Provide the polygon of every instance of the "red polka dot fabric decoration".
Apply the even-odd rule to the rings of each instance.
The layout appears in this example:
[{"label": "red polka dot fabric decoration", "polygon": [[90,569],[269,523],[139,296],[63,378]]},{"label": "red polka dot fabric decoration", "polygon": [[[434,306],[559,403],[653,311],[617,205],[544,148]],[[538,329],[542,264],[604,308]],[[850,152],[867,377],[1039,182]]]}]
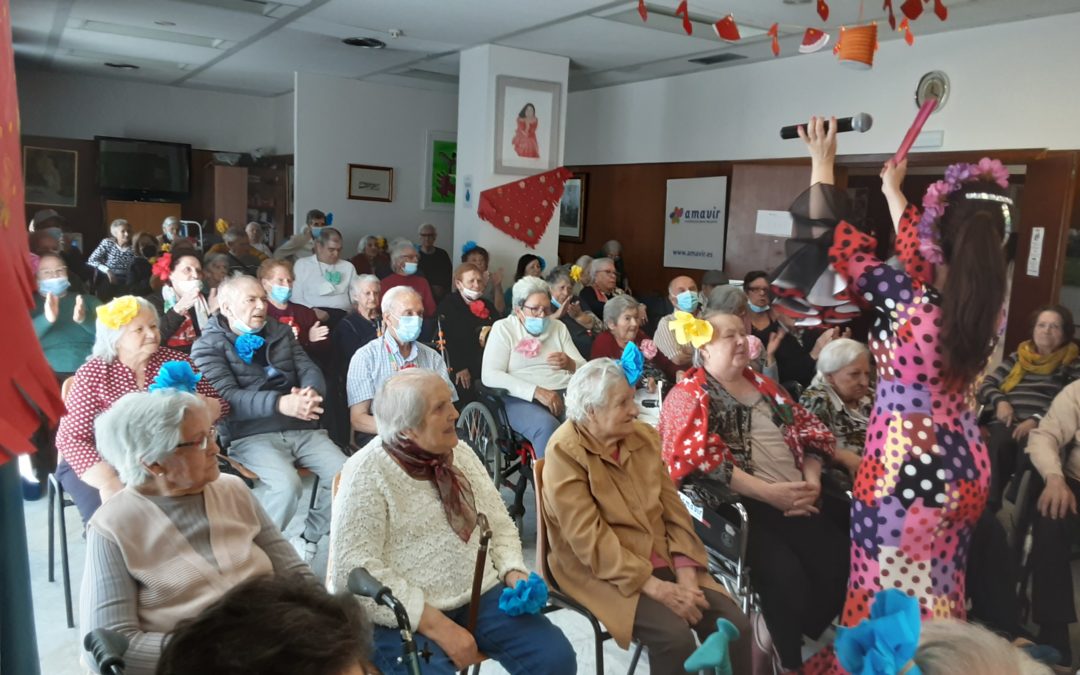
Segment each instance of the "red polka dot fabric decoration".
[{"label": "red polka dot fabric decoration", "polygon": [[554,170],[514,181],[481,192],[477,213],[479,217],[515,239],[523,242],[530,248],[535,248],[548,227],[555,209],[562,196],[565,183],[572,175],[564,166]]},{"label": "red polka dot fabric decoration", "polygon": [[6,0],[0,3],[0,262],[0,283],[6,292],[0,294],[0,312],[5,316],[4,347],[0,351],[0,407],[4,412],[0,419],[0,464],[4,464],[16,454],[29,454],[35,450],[29,439],[40,423],[38,409],[52,422],[64,412],[56,379],[44,356],[30,320],[36,289],[35,276],[31,268],[25,213],[19,121],[10,14]]}]

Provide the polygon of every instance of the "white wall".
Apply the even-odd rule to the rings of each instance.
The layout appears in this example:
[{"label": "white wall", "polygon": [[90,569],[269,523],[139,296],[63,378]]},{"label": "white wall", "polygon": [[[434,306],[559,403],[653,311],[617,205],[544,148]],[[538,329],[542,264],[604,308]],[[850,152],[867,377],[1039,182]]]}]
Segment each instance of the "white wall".
[{"label": "white wall", "polygon": [[[488,250],[491,256],[491,270],[501,267],[507,272],[504,284],[511,284],[518,257],[527,252],[541,256],[553,266],[557,258],[559,210],[554,211],[551,222],[534,251],[476,216],[480,193],[486,189],[510,182],[523,176],[494,174],[494,140],[497,75],[507,75],[561,83],[560,116],[564,122],[560,127],[555,151],[558,158],[562,158],[566,132],[567,88],[569,61],[566,57],[556,56],[494,45],[482,45],[462,52],[460,56],[460,96],[458,106],[458,129],[457,198],[455,208],[455,225],[454,250],[458,253],[466,241],[474,240]],[[471,206],[465,206],[463,182],[468,175],[472,177],[473,199]]]},{"label": "white wall", "polygon": [[292,154],[295,146],[295,96],[293,92],[289,92],[273,99],[274,142],[275,154]]},{"label": "white wall", "polygon": [[1016,148],[1080,149],[1080,39],[1080,12],[1055,17],[921,37],[910,47],[898,39],[881,44],[871,71],[856,71],[839,64],[830,51],[658,80],[574,93],[569,97],[566,164],[608,164],[791,157],[805,154],[799,142],[779,140],[778,127],[806,120],[811,114],[850,115],[864,110],[875,117],[872,130],[864,134],[849,133],[840,137],[841,154],[894,153],[915,115],[914,91],[920,76],[931,70],[943,70],[950,76],[952,88],[946,107],[929,118],[925,130],[944,130],[944,151]]},{"label": "white wall", "polygon": [[[425,148],[428,131],[451,131],[457,128],[457,95],[299,73],[296,77],[295,98],[296,141],[295,225],[299,231],[305,212],[314,207],[334,214],[334,225],[345,235],[344,253],[351,257],[360,238],[367,234],[380,234],[389,237],[406,236],[415,241],[420,223],[432,222],[439,230],[438,246],[449,248],[453,238],[453,213],[449,211],[428,211],[421,208],[421,185],[424,179]],[[349,163],[394,167],[394,194],[392,203],[347,200],[348,168]]]},{"label": "white wall", "polygon": [[22,134],[77,139],[92,139],[96,134],[188,143],[198,149],[243,152],[274,145],[274,114],[273,99],[260,97],[29,69],[17,69],[17,78]]}]

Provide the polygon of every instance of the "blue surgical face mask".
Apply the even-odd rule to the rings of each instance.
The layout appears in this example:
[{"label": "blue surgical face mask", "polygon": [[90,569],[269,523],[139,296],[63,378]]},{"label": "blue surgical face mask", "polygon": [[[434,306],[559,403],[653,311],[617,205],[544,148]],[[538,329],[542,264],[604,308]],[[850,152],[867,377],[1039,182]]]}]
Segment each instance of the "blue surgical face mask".
[{"label": "blue surgical face mask", "polygon": [[758,313],[759,314],[764,313],[769,311],[770,307],[769,305],[763,306],[765,307],[760,307],[756,305],[751,302],[748,302],[748,306],[750,310],[754,313]]},{"label": "blue surgical face mask", "polygon": [[420,334],[423,320],[421,316],[402,316],[398,318],[398,324],[395,331],[397,335],[398,340],[403,343],[410,343],[417,340]]},{"label": "blue surgical face mask", "polygon": [[552,296],[550,301],[552,305],[556,310],[560,308],[561,307],[561,303],[554,298],[554,296]]},{"label": "blue surgical face mask", "polygon": [[237,318],[232,318],[228,320],[230,326],[237,334],[241,335],[255,333],[255,330]]},{"label": "blue surgical face mask", "polygon": [[687,290],[680,293],[676,296],[676,303],[679,309],[686,312],[692,312],[697,309],[700,303],[700,297],[698,293],[690,290]]},{"label": "blue surgical face mask", "polygon": [[404,263],[402,274],[407,276],[412,275],[416,273],[418,269],[418,263],[409,261]]},{"label": "blue surgical face mask", "polygon": [[525,317],[524,323],[524,327],[527,332],[534,336],[540,336],[546,330],[549,319],[546,317]]},{"label": "blue surgical face mask", "polygon": [[313,239],[318,239],[324,227],[311,227],[310,232]]},{"label": "blue surgical face mask", "polygon": [[41,295],[44,296],[50,293],[54,295],[59,296],[66,292],[70,286],[70,281],[65,277],[61,278],[56,278],[40,280],[38,283],[38,290]]},{"label": "blue surgical face mask", "polygon": [[270,295],[271,299],[279,303],[287,303],[291,296],[292,288],[278,285],[271,285]]}]

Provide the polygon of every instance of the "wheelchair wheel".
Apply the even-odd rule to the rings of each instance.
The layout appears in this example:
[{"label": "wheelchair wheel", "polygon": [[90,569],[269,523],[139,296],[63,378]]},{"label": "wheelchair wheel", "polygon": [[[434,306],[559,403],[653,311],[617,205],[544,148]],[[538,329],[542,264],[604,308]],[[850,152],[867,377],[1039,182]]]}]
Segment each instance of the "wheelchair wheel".
[{"label": "wheelchair wheel", "polygon": [[457,427],[462,437],[476,452],[496,486],[501,486],[504,476],[505,469],[503,453],[499,441],[499,428],[491,412],[482,402],[470,402],[462,411],[457,422]]}]

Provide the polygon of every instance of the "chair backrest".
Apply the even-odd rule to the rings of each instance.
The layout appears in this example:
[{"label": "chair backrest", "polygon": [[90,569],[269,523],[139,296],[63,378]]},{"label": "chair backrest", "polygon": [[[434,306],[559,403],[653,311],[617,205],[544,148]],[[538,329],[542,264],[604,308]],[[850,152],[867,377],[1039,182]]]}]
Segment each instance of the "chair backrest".
[{"label": "chair backrest", "polygon": [[543,484],[542,474],[545,462],[545,458],[538,458],[533,461],[534,489],[536,505],[536,566],[540,574],[549,585],[554,587],[553,578],[548,568],[547,555],[547,542],[545,516],[543,506],[542,488]]},{"label": "chair backrest", "polygon": [[61,387],[61,398],[65,403],[72,388],[74,384],[75,376],[72,376],[67,378],[62,382]]}]

